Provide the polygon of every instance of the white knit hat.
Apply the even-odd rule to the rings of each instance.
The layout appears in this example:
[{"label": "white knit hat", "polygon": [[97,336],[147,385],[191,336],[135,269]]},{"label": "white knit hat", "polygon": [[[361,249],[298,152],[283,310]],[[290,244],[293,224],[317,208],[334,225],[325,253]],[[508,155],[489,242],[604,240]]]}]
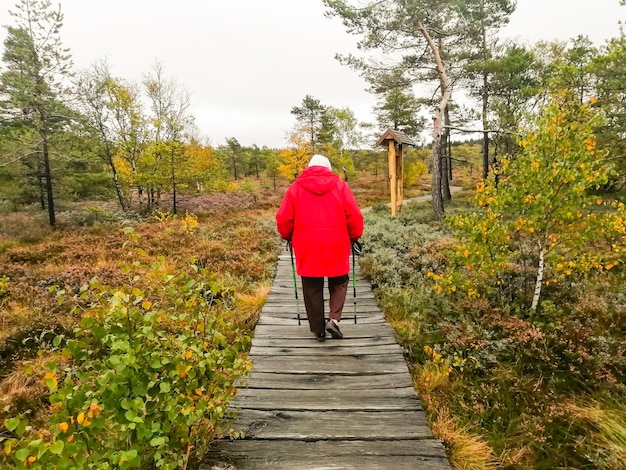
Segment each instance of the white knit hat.
[{"label": "white knit hat", "polygon": [[327,168],[327,169],[332,171],[331,164],[328,158],[324,156],[319,154],[314,154],[316,155],[313,155],[308,165],[308,167],[315,166],[321,166]]}]

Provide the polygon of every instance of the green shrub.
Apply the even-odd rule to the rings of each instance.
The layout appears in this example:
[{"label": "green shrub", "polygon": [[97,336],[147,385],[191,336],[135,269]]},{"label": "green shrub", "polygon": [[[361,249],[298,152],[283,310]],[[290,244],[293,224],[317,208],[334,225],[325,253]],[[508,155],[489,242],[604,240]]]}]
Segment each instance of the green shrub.
[{"label": "green shrub", "polygon": [[[394,326],[414,371],[427,370],[434,362],[447,375],[439,377],[437,390],[433,392],[432,383],[420,383],[416,372],[416,382],[430,419],[453,416],[453,421],[484,437],[497,458],[499,467],[515,469],[558,468],[585,468],[612,469],[623,468],[625,455],[615,451],[623,441],[623,427],[612,416],[623,416],[623,408],[615,404],[626,399],[626,359],[623,354],[623,333],[626,329],[626,273],[621,265],[563,283],[546,285],[537,315],[527,315],[522,307],[525,273],[512,267],[501,278],[510,285],[498,295],[469,295],[453,283],[441,287],[442,273],[456,266],[450,258],[450,249],[456,242],[445,228],[429,219],[430,206],[407,205],[399,216],[392,218],[386,209],[367,212],[363,254],[360,261],[363,272],[377,288],[377,296],[387,318]],[[596,407],[587,413],[571,403],[585,403],[592,397]],[[447,213],[465,210],[465,202],[454,202]],[[531,296],[536,271],[529,274]]]},{"label": "green shrub", "polygon": [[[214,436],[231,432],[227,424],[227,405],[236,392],[235,383],[251,369],[244,353],[249,347],[250,338],[232,326],[224,316],[234,291],[227,286],[220,286],[211,274],[191,264],[186,272],[172,274],[164,258],[152,259],[140,248],[134,247],[134,260],[124,268],[128,281],[121,289],[102,285],[96,280],[83,287],[76,301],[76,312],[83,317],[70,336],[57,336],[53,343],[67,360],[61,363],[50,362],[44,379],[50,391],[49,430],[34,433],[23,415],[6,420],[4,424],[13,437],[5,440],[4,451],[18,468],[59,469],[155,468],[172,469],[186,466],[191,459],[200,458]],[[133,245],[139,238],[128,228]],[[66,302],[63,291],[58,291],[59,302]]]}]

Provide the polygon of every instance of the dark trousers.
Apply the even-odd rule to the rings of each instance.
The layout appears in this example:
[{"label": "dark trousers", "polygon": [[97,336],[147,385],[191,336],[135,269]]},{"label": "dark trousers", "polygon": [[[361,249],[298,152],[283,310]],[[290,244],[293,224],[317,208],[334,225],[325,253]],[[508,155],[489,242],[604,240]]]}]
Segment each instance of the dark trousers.
[{"label": "dark trousers", "polygon": [[[311,331],[317,333],[325,332],[324,296],[323,298],[324,277],[309,277],[301,276],[305,307]],[[328,278],[329,302],[329,318],[339,321],[341,317],[347,293],[349,277],[347,274],[341,276]]]}]

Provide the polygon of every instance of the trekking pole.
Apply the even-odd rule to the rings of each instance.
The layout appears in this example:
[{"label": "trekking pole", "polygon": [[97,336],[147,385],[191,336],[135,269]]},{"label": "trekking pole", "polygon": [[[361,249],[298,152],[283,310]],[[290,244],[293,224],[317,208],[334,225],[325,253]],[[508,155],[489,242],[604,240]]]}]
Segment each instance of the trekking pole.
[{"label": "trekking pole", "polygon": [[294,284],[295,300],[296,298],[297,315],[298,325],[301,326],[301,321],[299,309],[298,294],[297,287],[297,283],[295,267],[293,253],[293,248],[291,242],[287,240],[287,244],[290,254],[291,260],[292,272]]},{"label": "trekking pole", "polygon": [[353,299],[354,309],[354,324],[358,323],[357,322],[357,311],[356,307],[357,302],[356,297],[356,287],[355,264],[355,254],[361,254],[362,246],[358,240],[355,240],[352,244],[351,248],[352,256],[352,271],[353,291],[353,295],[354,301]]}]

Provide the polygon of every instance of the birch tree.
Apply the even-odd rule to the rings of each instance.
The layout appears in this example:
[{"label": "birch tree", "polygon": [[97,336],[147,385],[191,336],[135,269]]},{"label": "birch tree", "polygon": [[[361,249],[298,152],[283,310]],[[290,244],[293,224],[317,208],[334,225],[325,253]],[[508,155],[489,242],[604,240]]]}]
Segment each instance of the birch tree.
[{"label": "birch tree", "polygon": [[172,79],[165,78],[162,64],[156,63],[152,72],[145,79],[143,83],[150,103],[151,114],[150,119],[152,132],[149,149],[152,153],[152,158],[154,163],[153,170],[164,177],[157,182],[157,188],[151,188],[150,198],[151,208],[160,195],[161,188],[165,187],[169,188],[172,194],[172,213],[177,214],[177,167],[182,166],[184,154],[183,142],[186,131],[192,126],[194,121],[190,111],[190,100],[188,92]]},{"label": "birch tree", "polygon": [[124,192],[115,163],[115,158],[117,151],[116,137],[113,126],[114,116],[109,92],[113,79],[107,62],[103,61],[93,65],[87,70],[80,72],[77,82],[76,91],[78,112],[83,116],[83,124],[86,131],[94,135],[96,140],[99,144],[95,151],[106,165],[111,173],[114,186],[120,207],[124,211],[130,208],[127,196]]},{"label": "birch tree", "polygon": [[[593,130],[601,124],[602,116],[593,107],[595,99],[580,106],[576,93],[561,92],[550,99],[518,142],[523,151],[514,160],[502,159],[501,176],[497,188],[493,177],[479,185],[476,200],[478,211],[453,217],[450,221],[458,241],[448,277],[441,279],[440,289],[466,293],[471,297],[480,295],[489,296],[495,291],[509,290],[514,297],[525,299],[531,316],[539,310],[545,285],[567,283],[592,273],[608,271],[625,262],[626,242],[626,211],[623,203],[604,199],[593,192],[607,182],[613,170],[610,154],[599,148]],[[528,294],[518,290],[512,281],[521,276],[533,279]],[[504,305],[508,299],[500,299]]]}]

